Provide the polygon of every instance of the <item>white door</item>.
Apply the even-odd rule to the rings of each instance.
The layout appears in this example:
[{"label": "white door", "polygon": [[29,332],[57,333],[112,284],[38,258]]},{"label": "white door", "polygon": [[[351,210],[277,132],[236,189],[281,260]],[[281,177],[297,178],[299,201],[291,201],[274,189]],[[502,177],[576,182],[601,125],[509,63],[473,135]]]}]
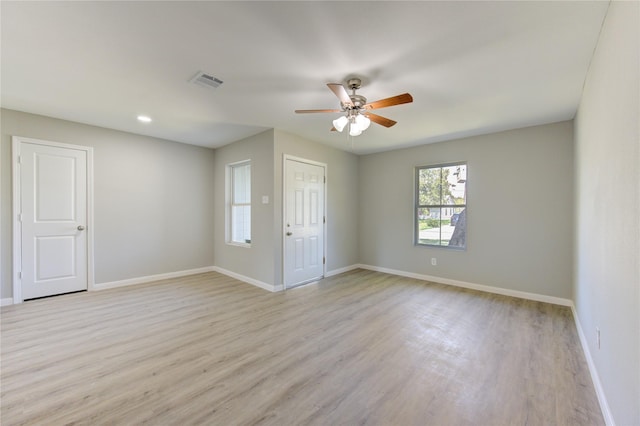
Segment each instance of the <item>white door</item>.
[{"label": "white door", "polygon": [[285,252],[284,261],[284,283],[286,288],[291,287],[324,277],[324,234],[325,218],[324,214],[325,186],[325,167],[294,160],[285,159],[285,227],[284,248]]},{"label": "white door", "polygon": [[20,180],[19,217],[19,228],[21,235],[21,286],[22,300],[83,290],[88,288],[87,235],[87,151],[23,142],[19,144],[19,176]]}]

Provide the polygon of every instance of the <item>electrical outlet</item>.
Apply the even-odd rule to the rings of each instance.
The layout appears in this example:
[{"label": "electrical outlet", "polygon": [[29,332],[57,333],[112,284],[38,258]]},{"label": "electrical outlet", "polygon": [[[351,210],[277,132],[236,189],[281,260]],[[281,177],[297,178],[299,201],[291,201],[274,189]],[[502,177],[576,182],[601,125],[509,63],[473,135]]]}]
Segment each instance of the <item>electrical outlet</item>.
[{"label": "electrical outlet", "polygon": [[431,258],[431,265],[433,266],[437,266],[437,260],[434,256],[434,258]]},{"label": "electrical outlet", "polygon": [[600,330],[597,326],[596,328],[596,332],[597,348],[600,349],[601,347],[601,335]]}]

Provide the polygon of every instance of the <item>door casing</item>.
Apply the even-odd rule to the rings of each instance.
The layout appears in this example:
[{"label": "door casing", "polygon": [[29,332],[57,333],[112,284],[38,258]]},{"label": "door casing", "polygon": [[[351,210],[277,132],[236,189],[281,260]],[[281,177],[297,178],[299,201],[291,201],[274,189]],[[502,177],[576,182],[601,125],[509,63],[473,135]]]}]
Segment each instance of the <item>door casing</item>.
[{"label": "door casing", "polygon": [[13,195],[12,199],[13,249],[13,304],[23,303],[22,290],[22,244],[20,215],[21,201],[21,193],[20,160],[21,144],[25,143],[85,151],[87,160],[87,223],[86,227],[87,237],[87,291],[94,290],[94,240],[93,225],[94,221],[93,212],[93,148],[89,147],[49,141],[18,136],[12,136],[12,169]]},{"label": "door casing", "polygon": [[[283,154],[282,177],[282,218],[281,229],[282,238],[281,242],[282,246],[282,287],[285,291],[291,283],[287,283],[286,268],[286,219],[287,184],[286,180],[287,172],[287,161],[291,160],[321,167],[324,169],[325,182],[324,191],[324,206],[323,217],[327,219],[327,207],[328,191],[326,183],[328,180],[328,175],[327,164],[320,162],[299,157],[286,154]],[[325,261],[322,266],[323,272],[323,277],[326,276],[327,270],[328,255],[327,250],[327,220],[323,222],[323,256]]]}]

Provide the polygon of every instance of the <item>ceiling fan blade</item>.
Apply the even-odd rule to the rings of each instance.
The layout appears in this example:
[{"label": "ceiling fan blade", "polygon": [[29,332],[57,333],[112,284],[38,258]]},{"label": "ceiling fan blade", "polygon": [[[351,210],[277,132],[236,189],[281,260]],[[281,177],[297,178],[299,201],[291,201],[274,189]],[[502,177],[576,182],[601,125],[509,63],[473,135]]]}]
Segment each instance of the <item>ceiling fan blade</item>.
[{"label": "ceiling fan blade", "polygon": [[343,106],[354,106],[345,88],[342,84],[334,83],[328,83],[327,85],[333,93],[337,96]]},{"label": "ceiling fan blade", "polygon": [[391,127],[397,123],[396,121],[386,118],[376,114],[371,113],[367,113],[366,116],[372,121],[388,128]]},{"label": "ceiling fan blade", "polygon": [[411,103],[413,100],[412,96],[408,93],[403,94],[387,98],[373,102],[367,104],[362,107],[365,109],[375,109],[393,106],[407,103]]},{"label": "ceiling fan blade", "polygon": [[316,109],[314,110],[295,110],[295,113],[331,113],[342,112],[342,110],[336,109]]}]

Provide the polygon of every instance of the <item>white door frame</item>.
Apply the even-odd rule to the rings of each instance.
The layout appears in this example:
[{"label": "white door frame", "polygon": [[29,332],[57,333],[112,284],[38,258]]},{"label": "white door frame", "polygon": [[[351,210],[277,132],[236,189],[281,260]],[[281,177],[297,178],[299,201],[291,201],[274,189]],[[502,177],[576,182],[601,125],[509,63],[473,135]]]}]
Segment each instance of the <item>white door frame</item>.
[{"label": "white door frame", "polygon": [[[324,186],[324,208],[323,215],[326,220],[327,216],[327,196],[328,192],[326,183],[328,180],[327,174],[328,172],[326,163],[324,163],[295,156],[283,154],[282,175],[282,219],[281,224],[282,234],[281,238],[282,252],[282,285],[283,290],[287,290],[286,273],[286,246],[285,248],[286,240],[286,202],[287,200],[286,185],[287,160],[291,160],[308,164],[322,167],[324,170],[325,181]],[[323,277],[326,276],[328,259],[327,246],[327,221],[324,219],[323,228],[323,254],[325,261],[323,264]]]},{"label": "white door frame", "polygon": [[12,136],[12,174],[13,190],[12,205],[13,213],[12,217],[13,231],[13,304],[23,303],[22,292],[22,281],[21,277],[22,267],[22,250],[21,223],[19,219],[21,202],[20,152],[22,143],[26,143],[85,151],[87,160],[87,228],[87,287],[89,291],[94,290],[94,252],[93,247],[94,243],[93,222],[93,148],[91,147],[68,144],[36,139],[17,136]]}]

